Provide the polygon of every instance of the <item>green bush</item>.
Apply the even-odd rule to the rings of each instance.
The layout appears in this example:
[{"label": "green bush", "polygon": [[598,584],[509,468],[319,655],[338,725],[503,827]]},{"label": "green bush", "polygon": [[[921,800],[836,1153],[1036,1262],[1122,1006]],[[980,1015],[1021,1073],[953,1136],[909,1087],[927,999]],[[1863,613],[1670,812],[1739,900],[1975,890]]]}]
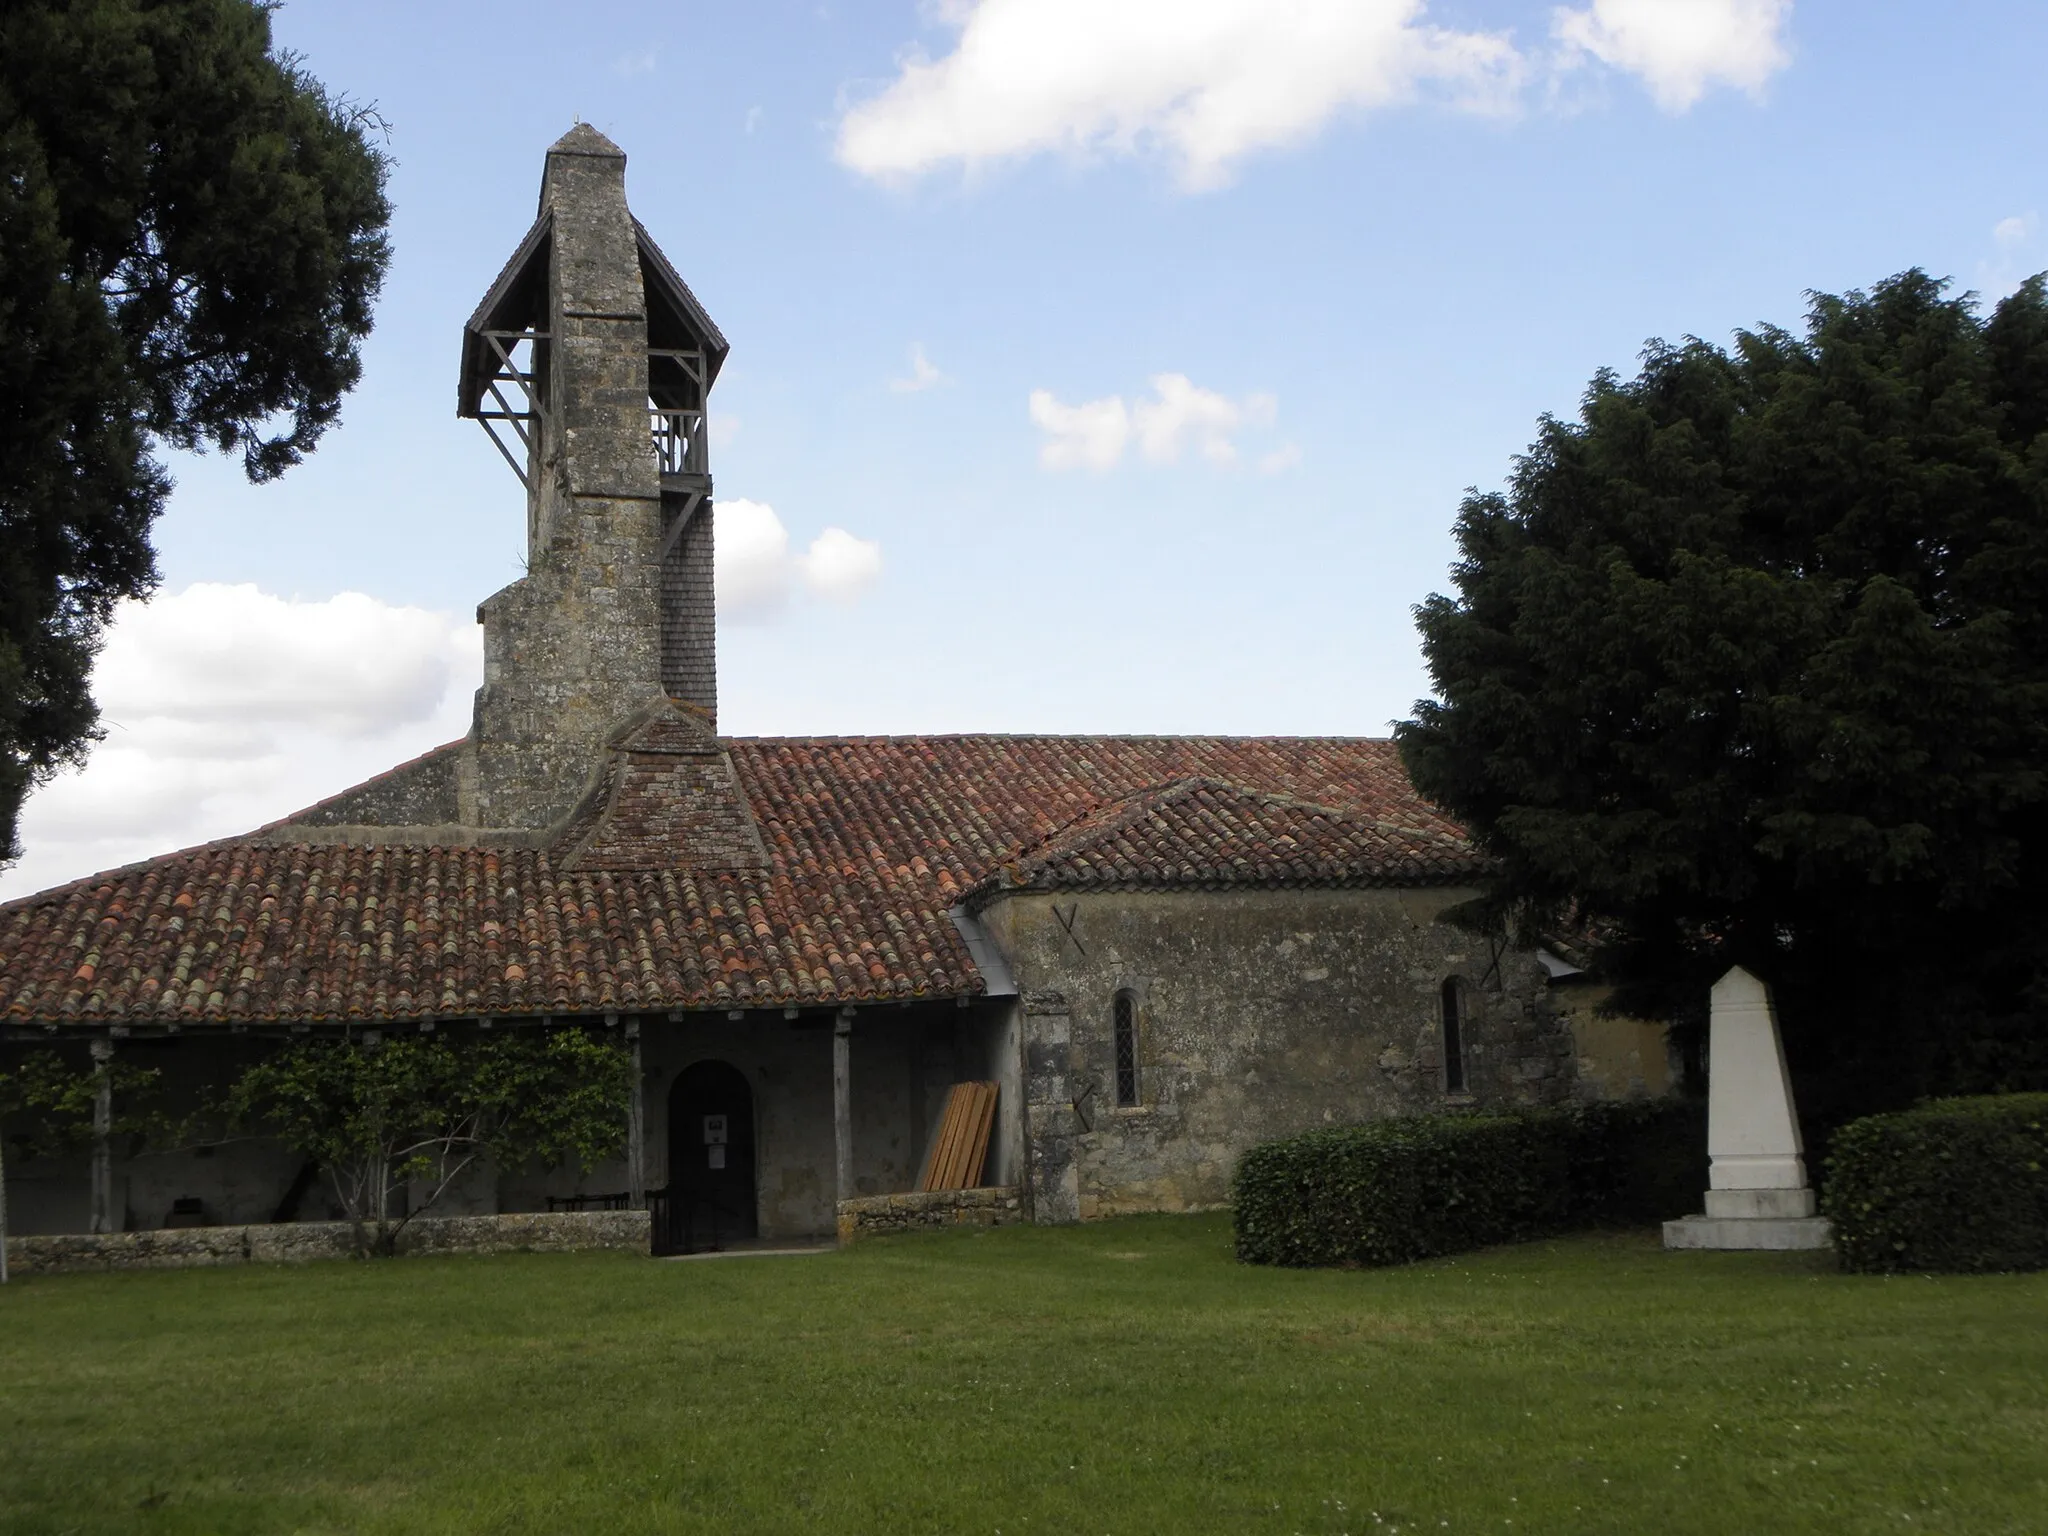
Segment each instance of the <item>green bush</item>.
[{"label": "green bush", "polygon": [[1642,1225],[1679,1217],[1699,1209],[1709,1174],[1705,1099],[1664,1099],[1630,1103],[1594,1104],[1557,1112],[1572,1121],[1576,1129],[1570,1168],[1571,1190],[1570,1227]]},{"label": "green bush", "polygon": [[1842,1266],[1856,1272],[1938,1271],[1946,1272],[2048,1269],[2048,1092],[1932,1101],[1912,1109],[1856,1120],[1836,1133],[1830,1151],[1824,1201]]},{"label": "green bush", "polygon": [[1286,1265],[1387,1265],[1607,1223],[1633,1223],[1684,1213],[1706,1185],[1705,1138],[1702,1108],[1690,1102],[1661,1101],[1652,1104],[1598,1105],[1537,1112],[1412,1116],[1305,1134],[1254,1148],[1240,1162],[1232,1188],[1237,1255],[1241,1261]]}]

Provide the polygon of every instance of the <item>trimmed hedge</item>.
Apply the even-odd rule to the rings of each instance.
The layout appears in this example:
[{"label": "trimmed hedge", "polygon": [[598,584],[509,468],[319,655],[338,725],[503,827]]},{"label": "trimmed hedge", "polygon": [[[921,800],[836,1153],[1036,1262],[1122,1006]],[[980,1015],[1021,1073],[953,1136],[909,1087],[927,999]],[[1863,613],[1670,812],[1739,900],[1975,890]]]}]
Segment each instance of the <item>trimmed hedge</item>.
[{"label": "trimmed hedge", "polygon": [[2048,1268],[2048,1092],[1932,1101],[1909,1110],[1863,1118],[1839,1129],[1831,1145],[1824,1203],[1843,1268],[1857,1272],[1982,1272]]},{"label": "trimmed hedge", "polygon": [[1241,1159],[1233,1184],[1236,1253],[1240,1261],[1293,1266],[1344,1265],[1382,1266],[1604,1224],[1632,1224],[1685,1214],[1706,1184],[1704,1106],[1688,1100],[1642,1104],[1602,1104],[1547,1111],[1411,1116],[1340,1129],[1319,1130],[1254,1148]]}]

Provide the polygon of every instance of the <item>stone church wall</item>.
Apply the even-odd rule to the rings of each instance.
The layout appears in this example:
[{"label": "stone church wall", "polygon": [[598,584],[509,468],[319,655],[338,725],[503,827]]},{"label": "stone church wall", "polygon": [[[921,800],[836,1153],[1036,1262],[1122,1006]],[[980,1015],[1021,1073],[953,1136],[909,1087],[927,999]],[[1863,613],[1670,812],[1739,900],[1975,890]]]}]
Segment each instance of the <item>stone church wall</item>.
[{"label": "stone church wall", "polygon": [[1553,1008],[1570,1029],[1575,1045],[1577,1097],[1586,1100],[1654,1098],[1673,1092],[1681,1080],[1664,1023],[1602,1012],[1614,988],[1577,976],[1552,987]]},{"label": "stone church wall", "polygon": [[[1034,894],[1003,897],[981,914],[1021,987],[1030,1192],[1037,1221],[1201,1208],[1225,1202],[1235,1161],[1250,1145],[1306,1129],[1467,1104],[1517,1105],[1559,1102],[1572,1096],[1575,1066],[1571,1035],[1548,1009],[1547,976],[1531,955],[1510,951],[1497,957],[1485,942],[1435,919],[1470,891],[1422,889]],[[1139,1104],[1121,1109],[1116,1102],[1113,1008],[1119,990],[1132,993],[1137,1010]],[[1441,987],[1448,976],[1463,979],[1466,1092],[1446,1093],[1441,1032]]]}]

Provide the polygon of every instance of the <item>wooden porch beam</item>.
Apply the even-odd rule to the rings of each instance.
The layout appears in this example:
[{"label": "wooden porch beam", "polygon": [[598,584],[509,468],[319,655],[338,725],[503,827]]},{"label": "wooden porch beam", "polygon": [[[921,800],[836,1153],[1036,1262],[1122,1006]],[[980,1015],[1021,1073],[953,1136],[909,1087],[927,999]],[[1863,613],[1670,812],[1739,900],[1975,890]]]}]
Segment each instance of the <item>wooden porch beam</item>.
[{"label": "wooden porch beam", "polygon": [[836,1168],[836,1201],[841,1202],[854,1198],[853,1149],[850,1092],[850,1039],[852,1024],[852,1009],[841,1009],[835,1018],[833,1038],[834,1110]]},{"label": "wooden porch beam", "polygon": [[111,1065],[114,1047],[110,1036],[102,1036],[91,1041],[90,1053],[98,1079],[94,1095],[91,1173],[91,1200],[89,1230],[96,1234],[114,1232],[112,1208],[111,1132],[112,1126],[112,1082]]},{"label": "wooden porch beam", "polygon": [[644,1092],[644,1066],[640,1022],[636,1019],[627,1022],[626,1028],[631,1050],[632,1082],[629,1105],[628,1187],[630,1208],[637,1210],[646,1208],[644,1127],[645,1123]]}]

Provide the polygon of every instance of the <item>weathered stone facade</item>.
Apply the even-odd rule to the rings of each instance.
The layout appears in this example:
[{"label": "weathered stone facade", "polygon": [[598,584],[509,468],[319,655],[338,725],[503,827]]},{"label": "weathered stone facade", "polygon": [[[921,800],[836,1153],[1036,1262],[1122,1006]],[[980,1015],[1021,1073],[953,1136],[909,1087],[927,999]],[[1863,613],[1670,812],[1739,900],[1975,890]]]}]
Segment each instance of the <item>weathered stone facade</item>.
[{"label": "weathered stone facade", "polygon": [[441,747],[302,811],[289,819],[294,832],[309,839],[324,830],[357,827],[430,827],[443,830],[443,845],[454,845],[474,837],[474,832],[461,826],[465,800],[473,797],[464,788],[473,779],[474,760],[469,741],[461,741]]},{"label": "weathered stone facade", "polygon": [[[1223,1203],[1237,1156],[1252,1144],[1309,1128],[1465,1104],[1558,1103],[1572,1094],[1575,1060],[1571,1035],[1549,1010],[1546,974],[1530,954],[1501,952],[1436,917],[1471,892],[1439,887],[1408,889],[1021,894],[998,899],[981,915],[1021,987],[1029,1185],[1036,1219],[1058,1221],[1134,1212],[1194,1209]],[[1117,1104],[1113,1009],[1120,990],[1136,1002],[1138,1103]],[[1445,1091],[1441,989],[1450,977],[1463,981],[1464,1092]]]},{"label": "weathered stone facade", "polygon": [[848,1245],[861,1237],[961,1227],[991,1227],[1014,1224],[1024,1220],[1022,1192],[1013,1186],[942,1191],[914,1192],[860,1198],[839,1203],[836,1229],[840,1243]]},{"label": "weathered stone facade", "polygon": [[[345,1222],[307,1222],[108,1233],[9,1237],[7,1251],[10,1272],[17,1275],[83,1273],[133,1269],[214,1267],[252,1263],[291,1263],[352,1257],[356,1251],[353,1228]],[[537,1251],[618,1250],[645,1253],[648,1243],[648,1216],[645,1210],[417,1218],[399,1236],[400,1255]]]},{"label": "weathered stone facade", "polygon": [[566,816],[583,796],[609,737],[626,718],[665,704],[660,653],[661,486],[649,425],[647,308],[634,225],[625,196],[625,155],[594,131],[579,127],[548,151],[541,195],[542,216],[551,222],[545,318],[551,341],[536,352],[544,405],[533,424],[527,576],[484,601],[485,680],[477,700],[475,809],[463,820],[490,827],[542,828]]}]

